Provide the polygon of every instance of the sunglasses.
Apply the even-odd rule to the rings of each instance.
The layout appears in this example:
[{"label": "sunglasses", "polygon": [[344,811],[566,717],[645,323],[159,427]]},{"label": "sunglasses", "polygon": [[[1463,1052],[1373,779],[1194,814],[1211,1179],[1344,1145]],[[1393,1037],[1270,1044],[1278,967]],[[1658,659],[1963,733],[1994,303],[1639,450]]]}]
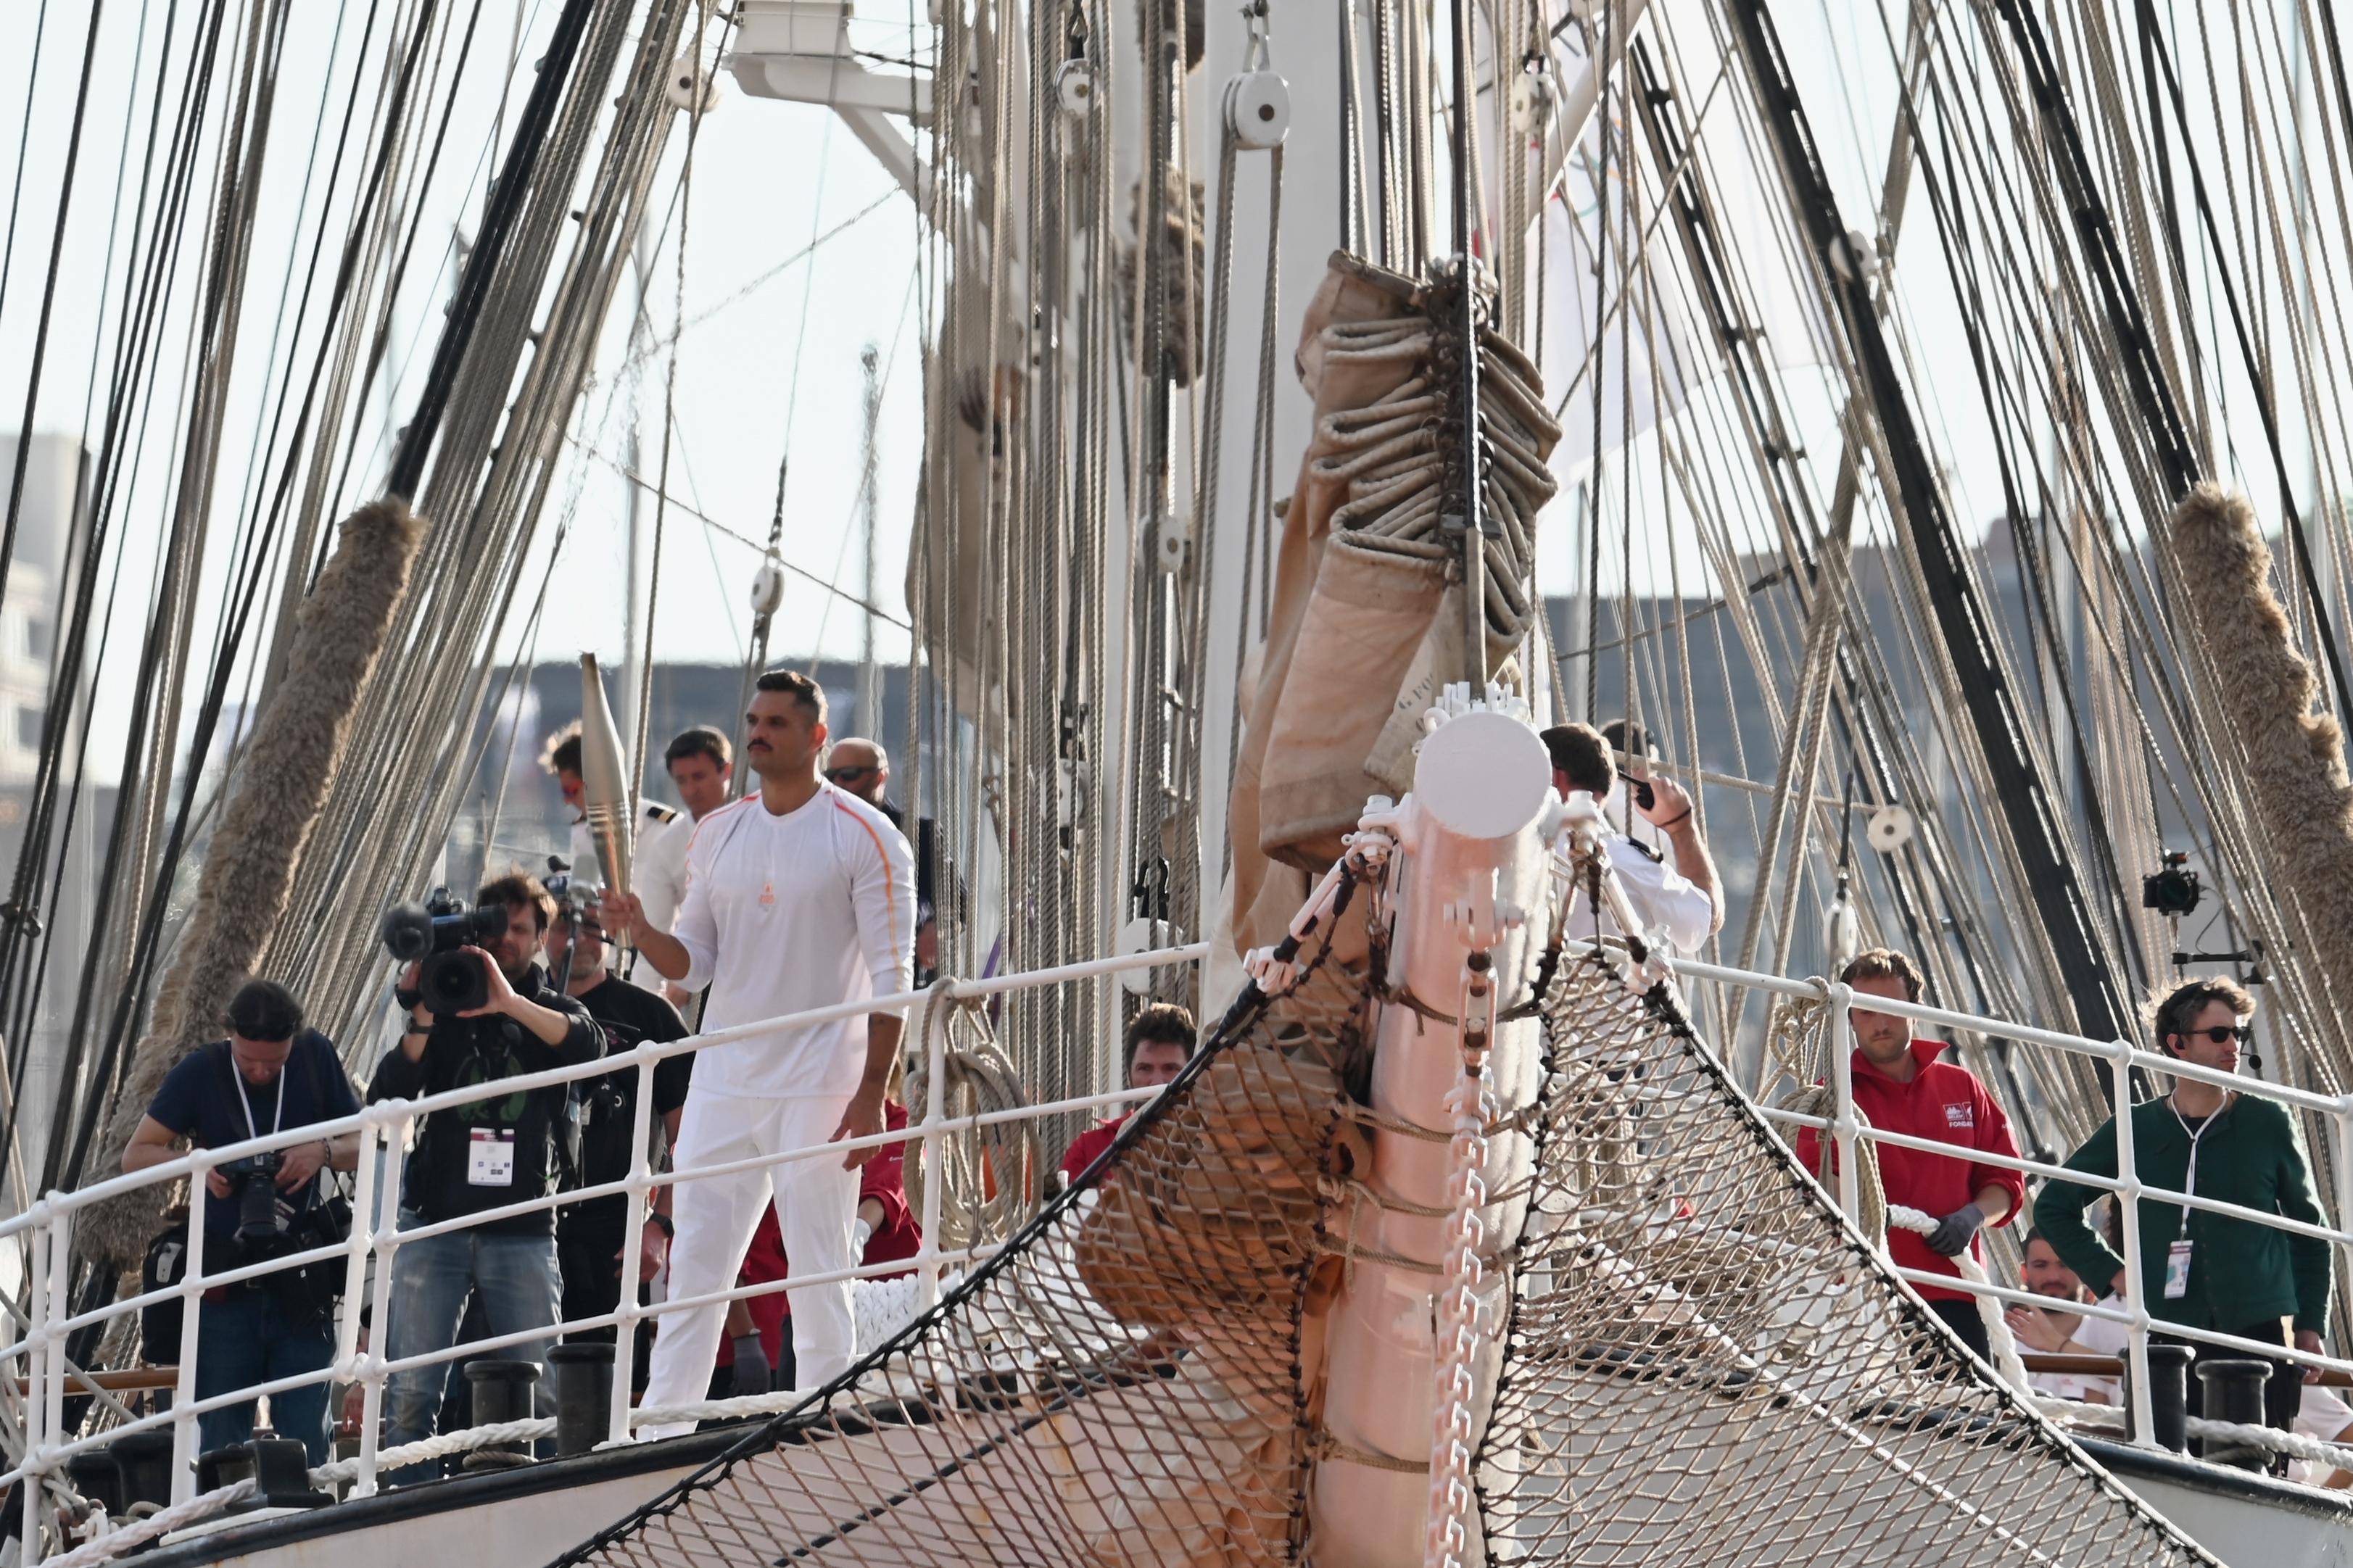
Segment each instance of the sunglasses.
[{"label": "sunglasses", "polygon": [[871,766],[849,766],[825,770],[822,775],[827,781],[839,784],[864,777],[879,770]]},{"label": "sunglasses", "polygon": [[2250,1026],[2221,1026],[2201,1029],[2184,1031],[2184,1040],[2204,1037],[2216,1045],[2229,1044],[2234,1040],[2242,1043],[2253,1039],[2253,1031]]}]

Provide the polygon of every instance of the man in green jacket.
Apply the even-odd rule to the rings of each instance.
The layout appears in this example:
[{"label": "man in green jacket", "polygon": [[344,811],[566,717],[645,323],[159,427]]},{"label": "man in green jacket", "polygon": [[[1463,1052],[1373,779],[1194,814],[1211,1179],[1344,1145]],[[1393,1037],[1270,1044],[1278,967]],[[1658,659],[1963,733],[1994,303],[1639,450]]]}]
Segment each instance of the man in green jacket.
[{"label": "man in green jacket", "polygon": [[[2331,1259],[2327,1243],[2211,1212],[2143,1197],[2138,1205],[2144,1300],[2154,1319],[2320,1353],[2331,1289]],[[2293,1118],[2281,1104],[2183,1078],[2167,1097],[2136,1104],[2131,1110],[2137,1172],[2143,1184],[2316,1225],[2328,1223],[2315,1197],[2307,1161]],[[2245,990],[2227,980],[2207,978],[2178,986],[2153,1012],[2153,1032],[2161,1053],[2221,1072],[2236,1072],[2256,1004]],[[2124,1296],[2126,1261],[2084,1223],[2084,1211],[2102,1191],[2054,1179],[2043,1186],[2033,1210],[2037,1228],[2082,1279]],[[2292,1427],[2306,1375],[2295,1363],[2279,1361],[2266,1392],[2266,1420],[2283,1430]],[[2109,1178],[2118,1175],[2113,1117],[2066,1160],[2068,1169]],[[2192,1342],[2197,1360],[2240,1358],[2248,1352]],[[2193,1373],[2188,1392],[2191,1413],[2200,1410],[2201,1386]]]}]

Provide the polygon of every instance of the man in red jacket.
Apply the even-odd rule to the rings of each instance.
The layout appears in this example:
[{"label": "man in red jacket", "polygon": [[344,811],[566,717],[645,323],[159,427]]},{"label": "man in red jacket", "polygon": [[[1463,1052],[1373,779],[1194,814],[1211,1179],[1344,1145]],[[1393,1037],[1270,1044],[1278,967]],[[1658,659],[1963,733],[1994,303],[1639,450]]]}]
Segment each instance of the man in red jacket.
[{"label": "man in red jacket", "polygon": [[[1938,1058],[1948,1049],[1946,1042],[1913,1038],[1909,1020],[1861,1006],[1868,995],[1917,1002],[1925,979],[1914,960],[1896,951],[1873,948],[1856,956],[1840,976],[1857,994],[1850,1015],[1856,1042],[1852,1072],[1855,1109],[1876,1130],[1955,1145],[1961,1153],[1948,1157],[1880,1142],[1875,1149],[1886,1201],[1937,1217],[1937,1228],[1928,1237],[1891,1226],[1888,1251],[1898,1267],[1959,1278],[1955,1258],[1966,1251],[1983,1262],[1978,1230],[2009,1223],[2023,1202],[2023,1180],[2019,1171],[1967,1158],[1971,1152],[2019,1157],[2005,1114],[1983,1084],[1965,1068]],[[1963,1290],[1913,1281],[1926,1304],[1979,1358],[1990,1361],[1989,1337],[1975,1300]],[[1827,1182],[1835,1176],[1835,1158],[1825,1169],[1818,1136],[1809,1128],[1799,1138],[1799,1157]]]},{"label": "man in red jacket", "polygon": [[[1127,1082],[1130,1089],[1166,1085],[1177,1076],[1194,1050],[1197,1031],[1191,1013],[1180,1005],[1156,1002],[1143,1008],[1126,1028],[1124,1043],[1128,1050]],[[1075,1181],[1116,1138],[1138,1101],[1122,1105],[1117,1115],[1099,1120],[1074,1138],[1059,1163],[1058,1174],[1063,1187]]]}]

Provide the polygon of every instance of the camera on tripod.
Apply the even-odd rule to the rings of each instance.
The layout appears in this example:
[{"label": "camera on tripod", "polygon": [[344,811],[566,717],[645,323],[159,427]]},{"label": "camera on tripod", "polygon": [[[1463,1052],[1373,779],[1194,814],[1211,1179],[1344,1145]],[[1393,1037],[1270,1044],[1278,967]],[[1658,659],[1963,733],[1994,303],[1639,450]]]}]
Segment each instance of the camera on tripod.
[{"label": "camera on tripod", "polygon": [[2188,853],[2169,850],[2163,855],[2161,870],[2143,879],[2142,907],[2163,915],[2179,917],[2192,913],[2200,904],[2202,894],[2200,874],[2187,868]]},{"label": "camera on tripod", "polygon": [[284,1161],[281,1152],[267,1151],[237,1160],[225,1162],[216,1168],[231,1188],[229,1200],[237,1215],[236,1238],[248,1258],[266,1257],[291,1248],[288,1234],[293,1205],[281,1201],[276,1184]]},{"label": "camera on tripod", "polygon": [[487,1006],[490,998],[489,981],[482,961],[463,949],[486,946],[504,934],[508,925],[507,908],[497,903],[471,909],[444,888],[436,888],[423,903],[404,902],[385,910],[379,930],[386,949],[396,961],[419,964],[418,992],[428,1011],[444,1017]]}]

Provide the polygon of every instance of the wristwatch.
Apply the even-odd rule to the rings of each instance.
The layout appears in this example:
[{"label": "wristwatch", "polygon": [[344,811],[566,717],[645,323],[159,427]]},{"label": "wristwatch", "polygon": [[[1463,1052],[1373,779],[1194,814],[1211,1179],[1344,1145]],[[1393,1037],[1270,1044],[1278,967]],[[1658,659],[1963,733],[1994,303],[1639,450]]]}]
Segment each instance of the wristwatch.
[{"label": "wristwatch", "polygon": [[647,1222],[653,1224],[659,1227],[669,1238],[674,1239],[676,1229],[674,1222],[670,1215],[655,1210],[648,1210],[646,1216]]}]

